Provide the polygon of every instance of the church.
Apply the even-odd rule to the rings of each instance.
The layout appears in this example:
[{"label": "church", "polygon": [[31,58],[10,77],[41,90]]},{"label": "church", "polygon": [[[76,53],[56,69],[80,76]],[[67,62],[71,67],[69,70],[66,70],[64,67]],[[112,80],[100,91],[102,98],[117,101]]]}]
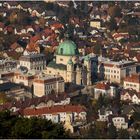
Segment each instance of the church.
[{"label": "church", "polygon": [[76,45],[73,41],[65,39],[60,45],[59,45],[56,51],[56,55],[55,59],[48,64],[46,68],[46,72],[47,74],[60,75],[63,77],[65,82],[70,82],[74,83],[78,85],[91,85],[91,64],[90,57],[88,56],[81,57],[79,54],[78,49]]}]

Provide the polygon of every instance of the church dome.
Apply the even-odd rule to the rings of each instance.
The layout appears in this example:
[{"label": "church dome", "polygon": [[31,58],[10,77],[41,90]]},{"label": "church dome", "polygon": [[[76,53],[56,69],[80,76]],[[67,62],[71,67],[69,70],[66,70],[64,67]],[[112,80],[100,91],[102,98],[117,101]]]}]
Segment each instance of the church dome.
[{"label": "church dome", "polygon": [[78,51],[76,45],[73,41],[69,40],[65,40],[65,41],[61,43],[58,47],[57,51],[57,55],[71,56],[74,56],[78,54]]}]

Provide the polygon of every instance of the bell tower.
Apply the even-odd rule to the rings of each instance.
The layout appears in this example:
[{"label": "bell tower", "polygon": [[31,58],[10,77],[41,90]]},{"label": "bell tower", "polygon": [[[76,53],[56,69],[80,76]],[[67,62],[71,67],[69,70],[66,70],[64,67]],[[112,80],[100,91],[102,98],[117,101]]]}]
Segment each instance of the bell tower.
[{"label": "bell tower", "polygon": [[67,82],[74,82],[74,78],[72,77],[74,77],[73,72],[73,63],[71,59],[70,59],[67,64]]}]

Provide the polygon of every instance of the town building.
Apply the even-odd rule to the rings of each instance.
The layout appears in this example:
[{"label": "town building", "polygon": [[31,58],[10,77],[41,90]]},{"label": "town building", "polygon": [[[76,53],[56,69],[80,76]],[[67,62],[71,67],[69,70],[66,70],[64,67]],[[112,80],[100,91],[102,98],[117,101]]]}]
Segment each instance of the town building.
[{"label": "town building", "polygon": [[127,90],[123,90],[121,93],[121,99],[122,101],[126,101],[130,103],[136,104],[140,104],[140,92],[135,91],[137,90],[129,89],[125,89]]},{"label": "town building", "polygon": [[113,114],[113,111],[112,110],[108,108],[102,107],[102,108],[98,110],[98,114],[99,112],[98,117],[99,115],[98,121],[108,121],[108,116]]},{"label": "town building", "polygon": [[8,82],[1,83],[0,86],[0,92],[5,94],[6,96],[11,98],[12,99],[20,100],[21,99],[26,98],[24,97],[30,98],[31,96],[26,90],[24,87],[25,86],[22,86],[18,84],[17,84],[7,81]]},{"label": "town building", "polygon": [[40,97],[48,94],[55,93],[63,93],[65,88],[65,86],[64,79],[59,75],[49,75],[42,71],[41,73],[39,70],[29,70],[25,67],[22,66],[17,69],[17,70],[9,72],[7,71],[0,73],[0,77],[7,80],[12,82],[18,84],[28,87],[28,91],[35,95],[36,96]]},{"label": "town building", "polygon": [[137,91],[138,92],[140,92],[140,74],[133,74],[129,76],[127,76],[124,80],[124,81],[123,85],[124,89],[133,89]]},{"label": "town building", "polygon": [[45,56],[44,54],[34,54],[36,55],[30,54],[32,55],[25,55],[20,57],[19,60],[19,66],[22,66],[28,68],[28,70],[41,70],[45,69],[46,65],[46,61]]},{"label": "town building", "polygon": [[40,74],[42,75],[38,75],[34,80],[33,85],[34,95],[40,97],[44,95],[47,95],[53,93],[53,92],[57,94],[59,93],[63,93],[65,88],[64,80],[61,76],[53,75],[46,75]]},{"label": "town building", "polygon": [[78,105],[68,105],[64,106],[57,106],[51,107],[35,108],[27,108],[23,110],[18,111],[25,117],[28,117],[29,118],[34,116],[39,117],[41,117],[52,121],[56,123],[63,122],[65,122],[67,118],[68,115],[70,117],[70,121],[72,122],[81,121],[86,121],[86,117],[87,113],[86,112],[86,108],[82,106]]},{"label": "town building", "polygon": [[56,56],[56,60],[51,61],[47,66],[46,70],[47,74],[51,74],[60,75],[63,77],[65,82],[70,82],[74,83],[78,85],[91,85],[91,64],[89,56],[84,57],[86,58],[81,58],[79,55],[79,53],[76,45],[73,41],[69,40],[66,40],[60,44],[57,49]]},{"label": "town building", "polygon": [[0,104],[0,111],[9,110],[12,112],[15,112],[21,109],[30,108],[32,109],[36,107],[36,108],[49,107],[60,105],[64,105],[62,106],[70,104],[70,100],[71,100],[69,96],[67,94],[63,93],[64,94],[59,94],[57,95],[53,94],[49,94],[46,96],[39,97],[29,98],[24,98],[18,101],[15,100],[15,101],[2,104],[1,106]]},{"label": "town building", "polygon": [[109,115],[108,120],[109,118],[109,122],[108,125],[112,124],[113,122],[113,124],[116,128],[117,130],[120,129],[127,129],[128,127],[128,120],[127,116],[117,115]]},{"label": "town building", "polygon": [[0,71],[9,71],[15,69],[17,65],[16,61],[12,60],[4,59],[0,59]]},{"label": "town building", "polygon": [[94,27],[95,28],[100,29],[102,25],[101,26],[102,22],[100,19],[94,19],[90,21],[90,27]]},{"label": "town building", "polygon": [[119,61],[114,61],[110,59],[103,57],[102,56],[98,57],[94,55],[92,57],[91,55],[92,71],[92,76],[93,74],[95,78],[101,79],[104,80],[102,79],[112,82],[121,83],[125,77],[130,76],[128,75],[135,74],[136,72],[136,68],[137,66],[135,62],[133,61],[123,61],[125,60]]},{"label": "town building", "polygon": [[109,83],[101,82],[103,83],[97,83],[94,88],[94,95],[95,99],[98,99],[100,95],[105,95],[107,97],[114,97],[116,94],[116,87],[113,86]]}]

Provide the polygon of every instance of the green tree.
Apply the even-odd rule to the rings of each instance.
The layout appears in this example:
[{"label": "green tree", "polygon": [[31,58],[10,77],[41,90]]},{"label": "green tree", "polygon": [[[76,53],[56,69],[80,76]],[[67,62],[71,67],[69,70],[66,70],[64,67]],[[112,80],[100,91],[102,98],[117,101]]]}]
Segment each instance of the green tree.
[{"label": "green tree", "polygon": [[117,137],[117,133],[116,128],[112,123],[108,128],[108,138],[111,139],[115,139]]},{"label": "green tree", "polygon": [[58,138],[69,138],[69,135],[65,130],[61,124],[54,123],[46,119],[38,118],[35,117],[31,118],[26,118],[20,117],[13,115],[11,115],[11,112],[7,111],[2,111],[4,112],[0,112],[0,129],[3,131],[0,131],[0,138],[10,138],[15,139],[13,138],[23,139],[21,138],[26,139],[24,138],[31,139],[36,138],[40,139],[45,138],[53,138],[51,139]]},{"label": "green tree", "polygon": [[136,121],[140,121],[140,112],[134,112],[132,116],[135,122]]},{"label": "green tree", "polygon": [[120,129],[118,132],[118,137],[116,138],[121,139],[129,139],[129,132],[125,129]]}]

